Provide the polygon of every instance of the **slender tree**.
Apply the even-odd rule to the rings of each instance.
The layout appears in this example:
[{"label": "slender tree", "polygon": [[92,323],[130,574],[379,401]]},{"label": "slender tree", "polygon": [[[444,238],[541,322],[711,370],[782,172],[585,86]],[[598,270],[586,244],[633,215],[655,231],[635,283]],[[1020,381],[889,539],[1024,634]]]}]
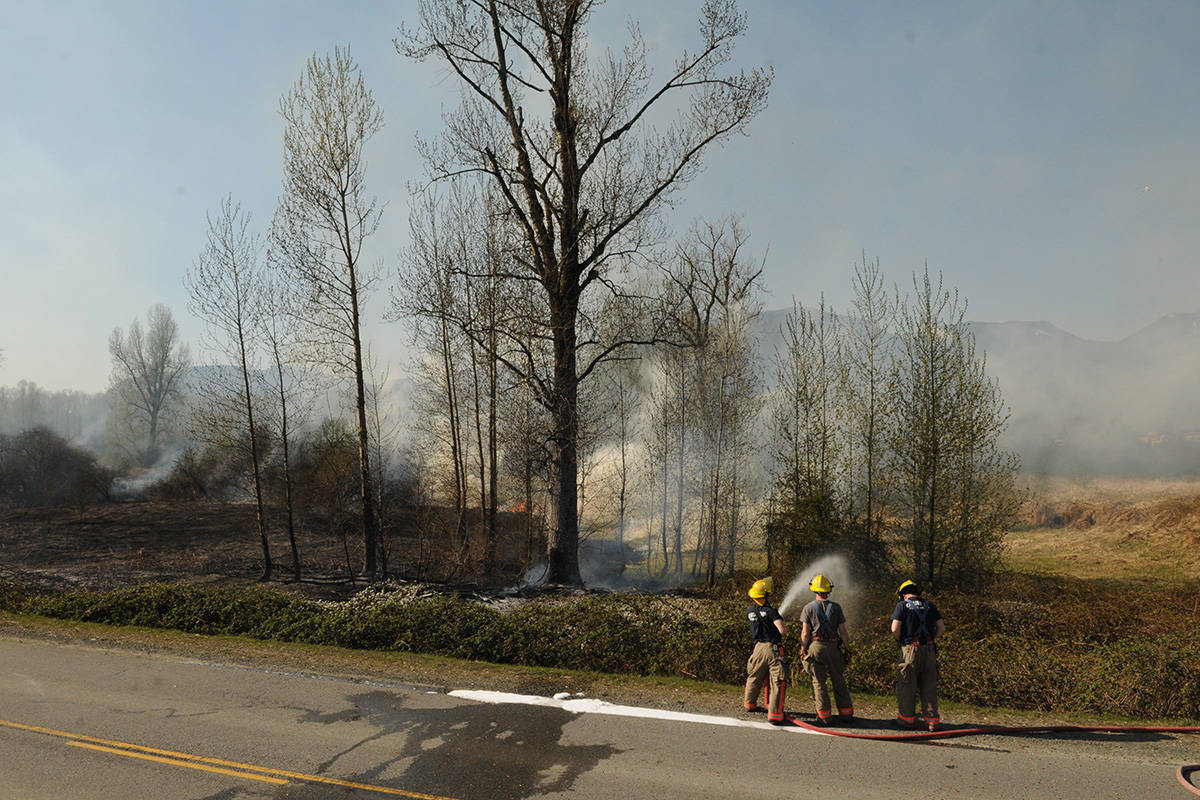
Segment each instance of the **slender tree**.
[{"label": "slender tree", "polygon": [[296,531],[296,495],[293,468],[293,445],[296,434],[311,411],[316,395],[312,389],[321,385],[310,364],[303,358],[297,338],[296,314],[291,311],[295,300],[278,272],[264,274],[260,328],[267,364],[269,393],[273,401],[267,408],[267,416],[276,434],[287,533],[292,560],[292,569],[295,580],[301,580],[301,564]]},{"label": "slender tree", "polygon": [[475,244],[483,237],[478,228],[478,196],[461,186],[454,186],[445,198],[429,192],[417,200],[410,215],[411,244],[402,267],[399,282],[391,297],[391,316],[411,318],[415,359],[415,405],[418,409],[418,426],[424,433],[426,444],[441,452],[429,452],[431,464],[449,464],[449,501],[455,512],[454,545],[465,552],[468,545],[467,519],[471,455],[470,418],[471,400],[478,385],[469,378],[470,359],[463,354],[476,352],[474,344],[461,330],[460,320],[471,317],[465,276],[482,271],[482,267],[475,264],[478,254]]},{"label": "slender tree", "polygon": [[[779,507],[770,527],[771,549],[789,561],[806,558],[814,552],[837,543],[841,536],[840,513],[845,503],[841,477],[845,454],[840,446],[844,441],[838,395],[841,376],[837,318],[825,305],[823,296],[813,311],[796,302],[783,325],[784,344],[776,359],[778,376],[774,414],[776,453],[776,492]],[[785,569],[796,565],[785,562]]]},{"label": "slender tree", "polygon": [[706,581],[714,585],[720,548],[721,523],[729,489],[726,485],[732,446],[751,416],[757,389],[750,324],[761,312],[758,283],[764,268],[751,262],[746,255],[748,236],[737,219],[733,218],[716,222],[697,222],[678,249],[679,267],[671,276],[673,304],[678,310],[678,324],[692,346],[687,353],[693,370],[694,402],[698,409],[698,428],[703,447],[700,459],[703,469],[705,493],[703,518],[707,520],[707,538],[697,546],[706,549]]},{"label": "slender tree", "polygon": [[848,470],[853,486],[851,501],[852,512],[861,519],[862,541],[857,549],[860,562],[877,572],[883,570],[882,511],[887,492],[884,458],[886,453],[885,428],[892,392],[889,382],[891,367],[893,305],[886,290],[878,258],[870,263],[863,252],[861,261],[854,265],[853,288],[853,314],[843,329],[844,339],[845,380],[842,407],[844,411]]},{"label": "slender tree", "polygon": [[363,305],[376,274],[362,259],[364,242],[376,231],[383,208],[367,193],[364,151],[369,140],[382,127],[382,115],[348,49],[336,49],[331,56],[312,55],[301,78],[281,100],[280,112],[284,121],[285,174],[283,192],[272,229],[272,249],[278,262],[305,299],[301,312],[309,334],[307,340],[310,356],[352,382],[359,454],[360,497],[365,575],[376,576],[378,552],[364,374]]},{"label": "slender tree", "polygon": [[223,359],[231,359],[237,370],[236,382],[231,388],[228,381],[216,379],[209,386],[213,393],[224,394],[232,388],[232,399],[237,405],[243,434],[241,438],[250,459],[257,528],[263,555],[262,581],[270,580],[272,573],[270,546],[265,524],[259,432],[255,422],[254,394],[251,385],[260,340],[263,281],[260,259],[260,239],[250,231],[250,217],[229,197],[225,197],[217,216],[207,215],[208,229],[206,245],[185,279],[190,299],[189,308],[207,327],[207,344]]},{"label": "slender tree", "polygon": [[928,585],[966,585],[975,581],[995,564],[1004,532],[1017,506],[1011,484],[1016,460],[998,449],[997,442],[1007,423],[1007,414],[995,384],[987,377],[983,359],[976,355],[973,336],[964,322],[966,304],[955,292],[943,287],[941,276],[932,281],[927,265],[922,275],[913,275],[913,294],[898,310],[898,345],[892,378],[897,389],[890,430],[899,501],[911,555],[911,569]]},{"label": "slender tree", "polygon": [[614,433],[617,444],[617,454],[615,482],[615,490],[617,497],[617,534],[618,550],[621,560],[619,570],[622,574],[625,569],[625,546],[627,531],[627,517],[631,502],[630,472],[633,468],[631,452],[631,446],[636,437],[637,417],[640,395],[640,381],[639,362],[635,361],[616,362],[616,368],[611,370],[608,375],[610,395],[614,400],[612,407]]}]

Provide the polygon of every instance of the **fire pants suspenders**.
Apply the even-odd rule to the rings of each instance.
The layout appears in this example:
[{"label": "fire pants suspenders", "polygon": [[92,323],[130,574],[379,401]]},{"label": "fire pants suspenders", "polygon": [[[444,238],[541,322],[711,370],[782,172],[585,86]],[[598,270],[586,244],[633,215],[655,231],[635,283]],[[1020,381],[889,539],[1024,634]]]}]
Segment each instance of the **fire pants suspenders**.
[{"label": "fire pants suspenders", "polygon": [[927,625],[928,605],[921,601],[919,604],[912,601],[906,601],[905,605],[908,610],[917,617],[918,624],[913,631],[912,636],[908,643],[928,644],[932,642],[932,638],[928,630]]}]

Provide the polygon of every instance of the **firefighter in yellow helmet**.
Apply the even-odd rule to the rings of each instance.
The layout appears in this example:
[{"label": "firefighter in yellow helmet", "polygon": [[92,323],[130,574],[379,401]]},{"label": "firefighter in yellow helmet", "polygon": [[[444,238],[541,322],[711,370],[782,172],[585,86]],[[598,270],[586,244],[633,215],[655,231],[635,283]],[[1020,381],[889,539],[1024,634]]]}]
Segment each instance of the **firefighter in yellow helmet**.
[{"label": "firefighter in yellow helmet", "polygon": [[767,718],[772,724],[781,725],[787,722],[784,712],[785,693],[788,680],[788,661],[783,653],[782,640],[786,632],[786,627],[779,613],[768,601],[774,586],[770,577],[754,582],[748,593],[753,602],[748,606],[747,613],[754,648],[747,664],[747,678],[744,694],[744,708],[748,711],[763,711],[757,702],[765,682],[768,687],[766,706]]},{"label": "firefighter in yellow helmet", "polygon": [[827,599],[834,586],[824,574],[818,574],[811,579],[809,587],[816,597],[801,610],[801,650],[806,669],[811,674],[818,722],[824,726],[832,722],[833,712],[826,680],[832,684],[838,720],[847,724],[853,717],[854,711],[852,699],[846,683],[844,673],[850,657],[849,640],[845,615],[839,603]]},{"label": "firefighter in yellow helmet", "polygon": [[935,731],[940,723],[937,694],[939,671],[935,640],[945,632],[944,619],[934,604],[921,598],[921,587],[912,580],[906,580],[898,589],[900,600],[892,614],[891,631],[901,646],[901,656],[897,668],[896,688],[898,707],[897,726],[910,729],[916,725],[916,701],[919,694],[922,707],[922,720],[930,731]]}]

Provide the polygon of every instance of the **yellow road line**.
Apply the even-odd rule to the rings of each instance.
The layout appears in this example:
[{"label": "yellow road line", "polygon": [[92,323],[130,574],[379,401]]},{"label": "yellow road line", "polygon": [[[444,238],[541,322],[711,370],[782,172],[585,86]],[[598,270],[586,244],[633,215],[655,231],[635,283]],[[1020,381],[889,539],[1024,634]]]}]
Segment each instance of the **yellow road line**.
[{"label": "yellow road line", "polygon": [[190,768],[210,772],[271,783],[277,785],[284,785],[289,782],[285,779],[244,772],[239,772],[219,767],[167,758],[128,750],[107,747],[80,741],[69,741],[69,745],[123,756],[147,760],[160,763]]},{"label": "yellow road line", "polygon": [[180,766],[192,766],[184,761],[230,767],[239,770],[327,785],[358,789],[384,794],[413,798],[417,800],[456,800],[456,798],[408,791],[382,786],[355,782],[237,762],[89,736],[15,722],[0,720],[0,726],[73,740],[71,745],[84,742],[118,748],[124,751],[135,751],[168,757]]}]

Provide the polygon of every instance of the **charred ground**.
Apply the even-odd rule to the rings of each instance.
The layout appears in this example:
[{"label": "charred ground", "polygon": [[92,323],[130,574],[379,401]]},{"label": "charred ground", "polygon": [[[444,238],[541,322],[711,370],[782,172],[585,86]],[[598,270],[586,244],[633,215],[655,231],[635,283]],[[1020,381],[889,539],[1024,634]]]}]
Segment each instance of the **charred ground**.
[{"label": "charred ground", "polygon": [[[182,582],[233,585],[261,585],[263,558],[252,504],[145,500],[72,507],[68,506],[0,510],[0,577],[19,578],[25,583],[47,589],[106,589],[152,582]],[[343,537],[334,521],[314,516],[303,520],[296,534],[301,566],[301,580],[295,580],[288,538],[280,521],[271,519],[272,585],[316,598],[340,600],[363,588],[364,581],[351,576],[362,565],[361,542],[351,532]],[[458,543],[437,533],[448,523],[437,510],[415,510],[405,516],[403,526],[391,536],[393,576],[469,583],[482,546],[468,535]],[[527,547],[521,522],[515,515],[505,515],[498,557],[501,576],[510,581],[523,572]]]}]

